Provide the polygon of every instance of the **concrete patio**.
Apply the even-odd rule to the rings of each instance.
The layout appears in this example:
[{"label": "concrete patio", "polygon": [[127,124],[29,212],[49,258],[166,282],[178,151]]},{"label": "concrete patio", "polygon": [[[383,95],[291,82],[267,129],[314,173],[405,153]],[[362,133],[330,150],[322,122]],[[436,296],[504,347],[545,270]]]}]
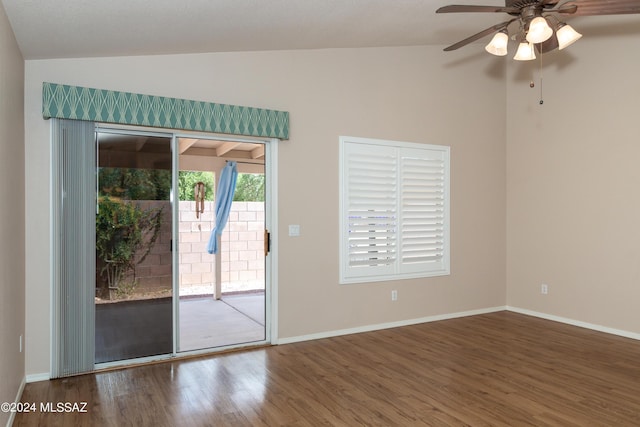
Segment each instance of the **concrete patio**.
[{"label": "concrete patio", "polygon": [[181,298],[179,306],[180,331],[179,352],[232,345],[265,340],[265,292],[253,292],[240,294],[225,295],[219,300],[209,297]]},{"label": "concrete patio", "polygon": [[[221,300],[216,300],[211,296],[181,297],[179,303],[179,326],[180,330],[178,352],[215,348],[265,340],[265,291],[224,295]],[[96,304],[96,363],[172,353],[172,307],[171,298],[154,299],[126,301],[110,304]]]}]

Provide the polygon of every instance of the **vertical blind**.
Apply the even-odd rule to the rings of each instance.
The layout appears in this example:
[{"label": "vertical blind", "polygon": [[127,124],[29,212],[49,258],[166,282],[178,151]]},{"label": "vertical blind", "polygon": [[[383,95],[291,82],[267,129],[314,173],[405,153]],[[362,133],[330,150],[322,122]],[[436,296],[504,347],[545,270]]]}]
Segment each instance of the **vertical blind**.
[{"label": "vertical blind", "polygon": [[93,370],[95,353],[95,254],[96,152],[94,122],[53,119],[51,125],[53,163],[52,168],[53,219],[52,223],[53,259],[53,277],[52,378],[63,377]]},{"label": "vertical blind", "polygon": [[449,274],[449,244],[448,240],[449,202],[449,148],[442,146],[342,137],[341,213],[341,282],[345,283],[440,275]]}]

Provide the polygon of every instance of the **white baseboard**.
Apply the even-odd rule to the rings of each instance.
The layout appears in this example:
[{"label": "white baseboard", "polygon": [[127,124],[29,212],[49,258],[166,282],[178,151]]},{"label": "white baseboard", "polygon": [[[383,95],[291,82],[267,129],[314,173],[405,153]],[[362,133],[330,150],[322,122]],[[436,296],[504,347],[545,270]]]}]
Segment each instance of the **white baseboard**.
[{"label": "white baseboard", "polygon": [[26,382],[29,383],[37,382],[42,381],[46,381],[50,380],[50,373],[46,372],[48,373],[31,374],[27,375],[26,378]]},{"label": "white baseboard", "polygon": [[[26,377],[23,377],[14,401],[15,403],[19,403],[25,387],[26,383]],[[15,418],[16,412],[11,412],[8,420],[6,425],[7,427],[11,427],[13,423]]]},{"label": "white baseboard", "polygon": [[628,331],[612,328],[590,323],[580,321],[568,318],[548,314],[525,309],[517,307],[507,306],[506,310],[531,316],[545,319],[593,330],[610,334],[638,340],[640,340],[640,334]]},{"label": "white baseboard", "polygon": [[506,306],[494,307],[440,315],[430,316],[414,319],[410,319],[399,321],[379,324],[369,325],[353,328],[329,331],[313,334],[290,337],[283,338],[279,338],[277,344],[286,344],[333,337],[358,333],[367,332],[404,326],[450,319],[484,314],[507,310]]},{"label": "white baseboard", "polygon": [[[640,340],[640,333],[636,333],[585,322],[563,317],[511,306],[498,306],[488,308],[465,311],[405,320],[345,329],[322,332],[318,333],[277,339],[277,342],[271,341],[275,345],[280,345],[359,333],[393,328],[450,319],[459,318],[490,313],[502,311],[509,311],[575,326],[624,337],[636,340]],[[26,382],[29,383],[50,380],[50,373],[31,374],[26,376],[23,380],[16,401],[20,399]],[[13,416],[7,425],[7,427],[11,426],[13,420]]]},{"label": "white baseboard", "polygon": [[598,325],[558,316],[548,314],[511,306],[500,306],[482,309],[439,315],[380,324],[370,325],[360,327],[329,331],[313,334],[282,338],[278,339],[277,344],[286,344],[333,337],[358,333],[367,332],[417,324],[470,316],[484,314],[501,311],[509,311],[584,328],[637,340],[640,340],[640,334],[628,331]]}]

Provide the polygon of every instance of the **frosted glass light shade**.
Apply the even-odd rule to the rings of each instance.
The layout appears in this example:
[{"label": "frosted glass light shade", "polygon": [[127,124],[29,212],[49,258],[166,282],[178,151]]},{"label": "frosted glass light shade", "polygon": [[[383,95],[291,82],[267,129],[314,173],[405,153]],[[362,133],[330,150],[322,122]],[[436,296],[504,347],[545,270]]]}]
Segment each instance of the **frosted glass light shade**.
[{"label": "frosted glass light shade", "polygon": [[497,32],[491,41],[485,48],[486,51],[494,55],[499,56],[503,56],[507,55],[508,35],[504,32]]},{"label": "frosted glass light shade", "polygon": [[522,61],[532,60],[536,58],[534,50],[534,47],[532,43],[521,42],[515,55],[513,59],[515,60]]},{"label": "frosted glass light shade", "polygon": [[529,29],[526,36],[526,40],[531,43],[541,43],[547,40],[552,36],[553,32],[552,28],[548,25],[545,18],[539,16],[533,19],[529,25]]},{"label": "frosted glass light shade", "polygon": [[581,38],[583,34],[581,34],[576,31],[569,25],[564,25],[556,31],[556,35],[558,40],[558,45],[559,51],[566,47],[570,45]]}]

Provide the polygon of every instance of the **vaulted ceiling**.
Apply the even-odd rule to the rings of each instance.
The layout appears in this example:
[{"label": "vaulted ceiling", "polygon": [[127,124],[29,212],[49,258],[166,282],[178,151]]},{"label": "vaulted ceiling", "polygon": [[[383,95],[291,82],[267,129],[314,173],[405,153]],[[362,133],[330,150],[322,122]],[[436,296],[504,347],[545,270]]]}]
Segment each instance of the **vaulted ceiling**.
[{"label": "vaulted ceiling", "polygon": [[[448,45],[504,20],[509,16],[503,13],[475,13],[435,14],[436,9],[446,4],[503,5],[505,0],[204,0],[120,0],[98,1],[74,0],[1,0],[25,59],[37,59],[219,52],[428,45]],[[620,16],[572,17],[570,23],[586,36],[605,36],[613,32],[640,35],[639,15]],[[486,44],[489,40],[488,36],[476,42]],[[476,53],[478,48],[466,47],[469,52]]]},{"label": "vaulted ceiling", "polygon": [[502,5],[502,0],[467,0],[454,2],[447,0],[136,0],[87,1],[83,0],[2,0],[19,45],[25,59],[114,56],[243,51],[427,45],[447,45],[503,20],[504,14],[485,13],[436,15],[437,7],[453,3]]}]

